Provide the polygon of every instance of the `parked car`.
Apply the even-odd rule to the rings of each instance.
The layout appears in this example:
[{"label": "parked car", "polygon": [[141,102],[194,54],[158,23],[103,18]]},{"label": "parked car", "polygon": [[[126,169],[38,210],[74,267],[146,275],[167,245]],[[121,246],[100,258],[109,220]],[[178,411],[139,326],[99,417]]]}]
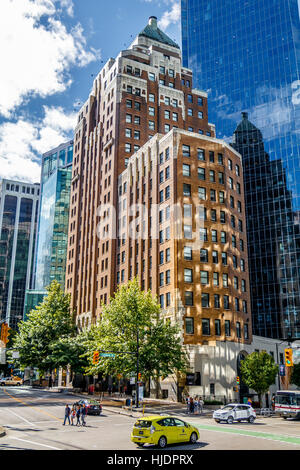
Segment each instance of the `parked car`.
[{"label": "parked car", "polygon": [[222,408],[214,411],[213,416],[216,422],[226,421],[228,424],[232,424],[235,421],[241,422],[242,421],[247,421],[252,424],[256,418],[256,414],[254,410],[250,405],[242,404],[228,404]]},{"label": "parked car", "polygon": [[0,385],[3,386],[12,386],[16,385],[19,386],[23,384],[23,379],[16,376],[11,376],[13,377],[7,377],[0,379]]},{"label": "parked car", "polygon": [[82,399],[77,402],[73,404],[76,405],[81,405],[85,404],[87,408],[87,414],[90,415],[100,415],[102,411],[102,405],[98,402],[95,400]]},{"label": "parked car", "polygon": [[161,448],[165,448],[167,444],[171,444],[184,442],[188,443],[195,444],[200,437],[198,429],[192,425],[185,422],[177,418],[169,416],[159,416],[154,416],[145,417],[138,419],[134,425],[131,435],[131,441],[137,444],[141,447],[145,444],[149,444],[156,445]]}]

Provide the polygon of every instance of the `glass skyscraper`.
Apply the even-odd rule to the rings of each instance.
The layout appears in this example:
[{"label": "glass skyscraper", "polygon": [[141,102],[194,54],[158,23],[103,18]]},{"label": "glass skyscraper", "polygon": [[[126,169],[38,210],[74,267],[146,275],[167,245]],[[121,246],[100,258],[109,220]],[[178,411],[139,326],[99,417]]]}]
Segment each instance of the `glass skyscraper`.
[{"label": "glass skyscraper", "polygon": [[32,275],[32,254],[34,249],[37,221],[39,197],[39,184],[31,184],[3,179],[0,183],[0,321],[6,321],[11,328],[16,329],[18,322],[23,319],[23,315],[25,291],[29,286]]},{"label": "glass skyscraper", "polygon": [[[194,71],[194,86],[208,92],[209,112],[211,121],[216,124],[217,136],[231,142],[242,112],[248,112],[247,118],[262,135],[264,148],[257,162],[256,173],[247,192],[250,197],[257,197],[266,178],[263,174],[268,167],[268,177],[274,178],[269,191],[266,212],[271,211],[269,223],[253,214],[257,225],[252,242],[250,232],[249,258],[263,252],[264,243],[272,240],[275,257],[268,267],[268,256],[264,256],[261,261],[269,280],[268,289],[252,294],[253,328],[255,334],[276,337],[286,337],[287,333],[300,338],[299,273],[300,269],[300,251],[298,238],[300,206],[300,91],[300,25],[298,0],[182,0],[182,40],[184,65]],[[254,142],[247,141],[250,146],[247,151],[244,144],[244,155],[258,152],[250,147]],[[275,299],[278,310],[272,315]],[[274,235],[270,236],[266,231],[272,231]],[[268,290],[273,283],[272,294]],[[265,229],[265,240],[261,237]]]},{"label": "glass skyscraper", "polygon": [[64,290],[67,253],[67,245],[69,214],[70,191],[72,175],[73,147],[73,141],[69,141],[43,155],[41,173],[41,189],[37,239],[34,260],[34,272],[32,284],[30,289],[26,291],[25,310],[25,315],[38,304],[42,301],[45,294],[45,289],[54,279],[58,281]]}]

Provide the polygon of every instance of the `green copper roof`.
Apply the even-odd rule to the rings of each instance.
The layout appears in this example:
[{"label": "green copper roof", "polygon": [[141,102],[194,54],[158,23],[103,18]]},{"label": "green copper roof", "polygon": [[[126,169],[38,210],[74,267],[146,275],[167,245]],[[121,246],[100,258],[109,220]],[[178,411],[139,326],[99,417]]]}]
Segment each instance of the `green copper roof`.
[{"label": "green copper roof", "polygon": [[151,39],[171,46],[180,49],[180,47],[170,38],[161,30],[157,27],[157,21],[156,17],[150,17],[149,22],[149,23],[143,30],[139,35],[139,36],[143,36]]}]

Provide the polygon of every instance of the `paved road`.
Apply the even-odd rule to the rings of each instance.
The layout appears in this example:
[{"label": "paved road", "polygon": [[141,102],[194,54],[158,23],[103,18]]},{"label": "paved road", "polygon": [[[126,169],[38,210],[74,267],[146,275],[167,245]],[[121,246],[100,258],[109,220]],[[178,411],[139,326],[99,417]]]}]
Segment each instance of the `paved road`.
[{"label": "paved road", "polygon": [[[5,437],[0,438],[0,450],[66,450],[96,450],[100,449],[115,450],[140,450],[130,440],[130,434],[135,418],[118,414],[104,408],[103,416],[87,416],[87,427],[63,426],[64,407],[66,403],[70,404],[75,401],[75,397],[23,387],[2,387],[0,391],[0,425],[5,427],[7,433]],[[244,423],[239,423],[231,425],[223,424],[216,424],[211,418],[194,416],[185,418],[200,429],[200,441],[195,445],[178,445],[167,448],[177,450],[244,450],[300,450],[300,421],[284,420],[277,418],[258,418],[254,424]]]}]

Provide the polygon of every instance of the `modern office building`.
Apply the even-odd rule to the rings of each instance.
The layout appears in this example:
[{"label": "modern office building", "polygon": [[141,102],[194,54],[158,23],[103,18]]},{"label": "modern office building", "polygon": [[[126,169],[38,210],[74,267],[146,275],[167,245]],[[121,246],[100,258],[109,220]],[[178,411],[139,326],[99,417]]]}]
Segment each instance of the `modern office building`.
[{"label": "modern office building", "polygon": [[[142,288],[158,296],[164,317],[182,326],[181,340],[189,352],[191,372],[196,377],[204,376],[207,359],[205,346],[216,352],[216,344],[232,344],[236,354],[229,352],[234,363],[220,389],[229,383],[232,396],[237,357],[244,346],[251,344],[252,338],[242,164],[240,154],[224,141],[216,138],[214,125],[207,121],[207,94],[194,88],[192,72],[182,66],[180,48],[158,28],[156,18],[151,17],[147,26],[137,37],[128,49],[120,52],[116,59],[110,59],[96,77],[91,94],[79,113],[74,139],[74,154],[71,190],[66,289],[71,295],[71,306],[80,327],[88,326],[100,319],[102,302],[106,304],[119,285],[137,276]],[[220,358],[215,358],[215,370],[222,372]]]},{"label": "modern office building", "polygon": [[67,251],[67,245],[69,214],[70,188],[72,175],[73,141],[69,141],[45,153],[42,158],[40,204],[38,222],[38,229],[34,260],[34,271],[32,283],[26,293],[25,309],[24,311],[25,315],[44,299],[45,289],[54,279],[58,281],[64,290],[65,284],[65,278]]},{"label": "modern office building", "polygon": [[247,113],[242,113],[243,117],[234,133],[233,146],[242,156],[244,175],[245,201],[246,211],[251,302],[251,309],[255,334],[276,338],[288,336],[289,332],[296,333],[299,326],[297,313],[299,309],[300,297],[299,272],[297,268],[297,259],[295,254],[299,252],[300,245],[299,222],[295,223],[296,216],[293,212],[292,193],[288,188],[286,171],[280,158],[271,161],[269,155],[265,152],[262,133],[248,119]]},{"label": "modern office building", "polygon": [[18,322],[23,319],[23,315],[25,291],[29,287],[32,276],[32,254],[34,250],[38,213],[40,185],[14,181],[4,179],[0,181],[0,321],[6,321],[11,328],[16,329]]},{"label": "modern office building", "polygon": [[[262,132],[265,150],[261,153],[261,172],[267,167],[273,176],[278,175],[283,189],[278,195],[278,183],[271,189],[266,206],[274,205],[272,230],[281,234],[273,238],[272,250],[276,252],[277,260],[276,269],[274,257],[271,268],[264,265],[265,275],[272,276],[273,282],[272,293],[259,288],[257,296],[252,298],[254,333],[265,336],[286,337],[289,333],[294,337],[300,337],[299,273],[300,263],[299,243],[297,237],[299,230],[300,186],[300,48],[299,0],[182,0],[182,30],[183,66],[193,69],[195,85],[208,93],[210,116],[217,128],[217,137],[230,141],[242,111],[248,113],[249,119]],[[258,226],[256,234],[263,233],[265,220],[256,217]],[[263,244],[256,250],[262,253],[264,241],[258,236],[249,244]],[[258,169],[252,180],[258,182]],[[270,315],[270,311],[276,304],[276,313]],[[269,164],[267,165],[264,153],[268,154]],[[263,257],[262,263],[267,262],[267,257]],[[259,262],[255,256],[253,264]],[[265,181],[263,175],[259,182]]]}]

